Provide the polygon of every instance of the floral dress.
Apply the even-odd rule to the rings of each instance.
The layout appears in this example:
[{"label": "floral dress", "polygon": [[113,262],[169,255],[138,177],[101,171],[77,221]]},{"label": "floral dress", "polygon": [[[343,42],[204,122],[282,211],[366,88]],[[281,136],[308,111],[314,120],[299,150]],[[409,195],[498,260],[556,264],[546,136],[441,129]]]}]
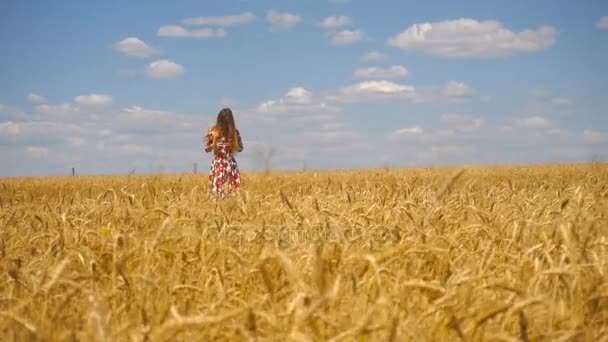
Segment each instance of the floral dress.
[{"label": "floral dress", "polygon": [[[241,187],[240,172],[235,157],[230,151],[230,141],[222,136],[215,146],[214,156],[211,162],[209,177],[208,177],[211,195],[224,198],[228,195],[234,195]],[[205,145],[205,152],[211,152],[213,149],[213,127],[207,133],[204,139]],[[241,136],[237,129],[238,145],[238,152],[243,151],[243,146]]]}]

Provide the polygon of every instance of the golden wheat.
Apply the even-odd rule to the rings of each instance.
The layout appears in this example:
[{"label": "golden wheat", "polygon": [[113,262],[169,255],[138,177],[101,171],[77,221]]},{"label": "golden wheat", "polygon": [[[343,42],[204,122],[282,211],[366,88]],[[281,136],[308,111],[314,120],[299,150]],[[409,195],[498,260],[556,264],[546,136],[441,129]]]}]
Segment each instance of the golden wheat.
[{"label": "golden wheat", "polygon": [[460,169],[428,169],[261,173],[243,173],[244,189],[240,196],[215,204],[208,199],[205,175],[16,178],[0,180],[0,340],[5,341],[54,340],[128,341],[255,340],[328,341],[373,340],[406,341],[460,340],[469,341],[596,341],[608,339],[608,165],[586,165],[483,167]]}]

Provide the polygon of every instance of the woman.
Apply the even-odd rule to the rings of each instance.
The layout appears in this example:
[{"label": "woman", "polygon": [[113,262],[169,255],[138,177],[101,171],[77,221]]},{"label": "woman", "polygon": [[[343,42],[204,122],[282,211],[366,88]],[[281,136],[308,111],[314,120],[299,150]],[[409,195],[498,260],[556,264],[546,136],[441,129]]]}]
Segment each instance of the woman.
[{"label": "woman", "polygon": [[232,111],[228,108],[224,108],[218,114],[215,126],[211,127],[204,138],[205,146],[205,152],[214,152],[214,156],[211,162],[211,167],[209,177],[209,182],[211,194],[217,197],[224,198],[228,195],[234,195],[241,187],[240,172],[235,158],[235,154],[243,150],[242,140],[239,132],[236,128]]}]

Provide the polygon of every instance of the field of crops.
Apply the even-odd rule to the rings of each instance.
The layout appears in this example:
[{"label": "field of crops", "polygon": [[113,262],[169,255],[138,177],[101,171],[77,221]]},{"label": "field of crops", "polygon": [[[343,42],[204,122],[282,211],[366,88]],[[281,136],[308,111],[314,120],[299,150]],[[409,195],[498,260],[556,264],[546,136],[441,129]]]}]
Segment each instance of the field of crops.
[{"label": "field of crops", "polygon": [[608,164],[549,166],[409,169],[274,173],[243,173],[244,189],[241,196],[216,204],[209,200],[205,175],[180,175],[29,178],[0,179],[0,341],[210,341],[221,340],[336,341],[435,341],[439,340],[490,341],[608,341]]}]

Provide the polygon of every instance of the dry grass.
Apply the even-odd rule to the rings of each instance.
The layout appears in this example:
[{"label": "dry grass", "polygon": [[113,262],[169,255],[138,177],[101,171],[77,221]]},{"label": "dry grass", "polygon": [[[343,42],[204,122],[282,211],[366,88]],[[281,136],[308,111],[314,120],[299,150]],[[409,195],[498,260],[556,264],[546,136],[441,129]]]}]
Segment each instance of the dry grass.
[{"label": "dry grass", "polygon": [[239,340],[346,341],[357,340],[422,341],[441,340],[490,341],[596,341],[608,339],[608,168],[607,164],[554,166],[451,169],[381,170],[306,173],[244,174],[244,195],[215,205],[208,200],[205,175],[0,179],[0,340],[183,341]]}]

